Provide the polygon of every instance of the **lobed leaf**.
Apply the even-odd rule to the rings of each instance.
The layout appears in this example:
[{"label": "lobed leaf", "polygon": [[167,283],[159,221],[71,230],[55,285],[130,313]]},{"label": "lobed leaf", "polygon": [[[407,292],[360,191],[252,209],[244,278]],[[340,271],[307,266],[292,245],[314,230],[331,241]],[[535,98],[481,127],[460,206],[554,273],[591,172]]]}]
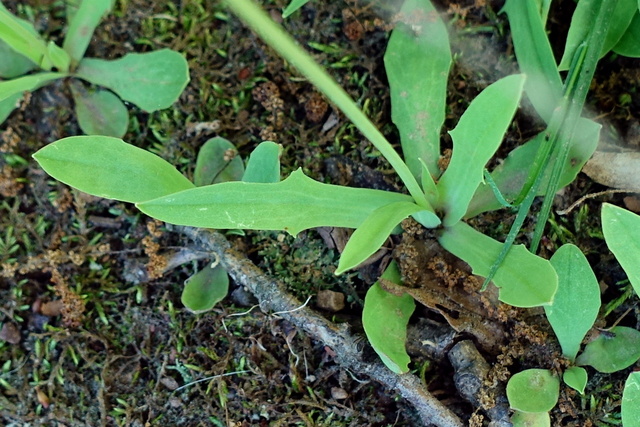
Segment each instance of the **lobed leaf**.
[{"label": "lobed leaf", "polygon": [[413,214],[423,210],[423,208],[411,202],[398,202],[380,207],[373,211],[355,231],[349,239],[340,257],[338,267],[335,272],[336,275],[342,274],[343,272],[356,267],[376,252],[382,246],[393,230],[402,220]]},{"label": "lobed leaf", "polygon": [[640,216],[617,206],[605,203],[603,204],[601,213],[602,219],[602,229],[607,245],[622,267],[627,275],[637,295],[640,295],[640,264],[639,260],[640,248]]},{"label": "lobed leaf", "polygon": [[599,284],[587,260],[578,247],[570,244],[566,244],[557,250],[550,260],[558,276],[558,289],[552,304],[544,306],[545,313],[562,347],[563,355],[573,361],[579,350],[582,341],[594,323],[601,305]]},{"label": "lobed leaf", "polygon": [[[499,298],[502,302],[519,307],[530,307],[548,304],[552,302],[558,286],[558,276],[549,261],[532,254],[522,245],[514,245],[493,278],[493,283],[500,289]],[[501,243],[477,231],[465,223],[459,222],[454,225],[443,229],[438,239],[443,247],[469,264],[475,274],[486,276],[489,272],[502,247]]]},{"label": "lobed leaf", "polygon": [[264,141],[257,146],[251,153],[247,163],[246,168],[242,177],[242,181],[249,182],[275,183],[280,181],[280,157],[282,149],[280,145],[270,141]]},{"label": "lobed leaf", "polygon": [[137,204],[139,209],[150,216],[173,224],[220,229],[284,230],[294,235],[305,229],[323,226],[357,228],[373,211],[382,206],[401,201],[412,202],[411,196],[378,190],[345,187],[320,183],[304,175],[301,170],[297,170],[286,179],[277,183],[228,182],[195,188]]},{"label": "lobed leaf", "polygon": [[632,372],[626,380],[622,398],[621,409],[622,422],[625,427],[640,427],[640,372]]},{"label": "lobed leaf", "polygon": [[511,408],[519,411],[533,413],[540,413],[550,411],[557,403],[559,395],[559,389],[560,381],[551,371],[543,369],[528,369],[512,376],[509,380],[506,387],[506,392]]},{"label": "lobed leaf", "polygon": [[587,372],[583,367],[574,366],[567,369],[563,374],[563,381],[569,386],[573,388],[581,394],[584,394],[584,390],[586,386],[588,378]]},{"label": "lobed leaf", "polygon": [[81,0],[78,8],[69,20],[68,28],[63,43],[63,48],[68,54],[74,64],[79,63],[83,57],[90,42],[93,36],[94,31],[104,16],[111,11],[113,4],[113,0]]},{"label": "lobed leaf", "polygon": [[449,70],[451,65],[451,54],[447,29],[430,0],[406,0],[400,11],[400,19],[390,37],[384,58],[385,65],[391,93],[392,119],[398,128],[405,161],[414,176],[418,179],[422,172],[421,160],[426,164],[430,173],[436,177],[441,174],[437,163],[440,156],[440,132],[445,116],[446,93]]},{"label": "lobed leaf", "polygon": [[224,138],[220,137],[215,137],[206,141],[199,150],[194,171],[194,182],[196,186],[202,186],[231,181],[239,181],[242,177],[245,171],[243,162],[235,146],[231,142]]},{"label": "lobed leaf", "polygon": [[[400,374],[408,372],[410,359],[405,349],[408,320],[415,309],[415,303],[413,298],[407,294],[395,295],[384,290],[377,281],[369,289],[365,297],[362,319],[364,329],[370,343],[385,365],[395,373]],[[386,269],[381,278],[399,284],[401,283],[399,269],[394,261]]]},{"label": "lobed leaf", "polygon": [[149,152],[126,143],[120,139],[106,136],[75,136],[59,140],[42,148],[32,156],[46,172],[54,178],[79,190],[97,196],[129,202],[141,202],[195,187],[194,185],[171,165],[161,158]]},{"label": "lobed leaf", "polygon": [[86,135],[101,135],[122,138],[125,134],[127,130],[129,122],[129,115],[127,109],[122,102],[116,95],[109,91],[99,89],[88,91],[77,81],[71,84],[71,89],[74,100],[76,116],[81,129]]},{"label": "lobed leaf", "polygon": [[181,297],[181,301],[186,308],[193,313],[202,313],[210,310],[219,302],[225,298],[228,292],[229,282],[229,277],[225,269],[219,265],[214,266],[208,265],[202,269],[185,281],[183,291]]},{"label": "lobed leaf", "polygon": [[632,328],[620,326],[616,326],[605,332],[602,332],[597,338],[586,345],[584,352],[580,354],[576,360],[576,365],[589,365],[600,372],[607,373],[615,372],[626,368],[632,365],[640,359],[640,332]]},{"label": "lobed leaf", "polygon": [[525,80],[524,75],[513,75],[504,78],[488,86],[474,99],[460,119],[457,126],[450,133],[453,140],[453,151],[450,163],[437,184],[440,200],[438,206],[445,211],[443,226],[450,226],[460,221],[464,215],[476,190],[483,179],[483,172],[486,164],[498,148],[519,104]]},{"label": "lobed leaf", "polygon": [[130,53],[117,60],[108,60],[89,58],[81,61],[76,72],[76,76],[94,84],[106,87],[115,92],[121,99],[131,102],[147,112],[151,112],[169,107],[177,100],[189,81],[189,72],[187,62],[183,56],[177,52],[167,49],[145,53]]}]

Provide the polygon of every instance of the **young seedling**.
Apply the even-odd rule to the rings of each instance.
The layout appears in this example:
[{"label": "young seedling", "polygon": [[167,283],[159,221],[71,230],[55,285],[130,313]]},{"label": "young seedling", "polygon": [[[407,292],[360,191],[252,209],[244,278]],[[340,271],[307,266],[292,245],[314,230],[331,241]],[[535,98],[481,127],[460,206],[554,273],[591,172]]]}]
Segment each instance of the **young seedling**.
[{"label": "young seedling", "polygon": [[[86,134],[122,137],[126,133],[129,121],[127,109],[121,100],[131,102],[147,112],[167,108],[177,100],[189,81],[188,65],[182,54],[166,49],[141,54],[132,53],[115,60],[107,60],[83,57],[100,20],[113,8],[113,0],[81,0],[76,8],[69,6],[67,12],[69,23],[62,47],[42,39],[31,24],[14,16],[0,3],[0,85],[0,124],[6,119],[16,106],[24,92],[35,90],[58,79],[72,78],[69,82],[79,125]],[[97,85],[88,89],[82,81]]]}]

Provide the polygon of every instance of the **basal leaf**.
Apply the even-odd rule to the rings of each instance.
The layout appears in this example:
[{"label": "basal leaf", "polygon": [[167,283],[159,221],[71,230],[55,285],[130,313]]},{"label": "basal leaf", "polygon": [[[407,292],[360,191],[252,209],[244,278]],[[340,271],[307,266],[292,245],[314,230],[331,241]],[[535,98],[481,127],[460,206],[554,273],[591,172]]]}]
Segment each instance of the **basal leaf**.
[{"label": "basal leaf", "polygon": [[487,87],[474,99],[460,119],[455,129],[450,132],[453,142],[453,151],[450,163],[437,184],[440,200],[438,206],[444,210],[445,214],[443,221],[443,226],[451,226],[462,219],[478,186],[483,180],[483,173],[485,166],[499,146],[519,104],[525,80],[524,75],[513,75],[504,78]]},{"label": "basal leaf", "polygon": [[587,372],[583,367],[574,366],[567,369],[563,374],[563,381],[569,386],[573,388],[581,394],[584,394],[584,390],[586,386],[588,379]]},{"label": "basal leaf", "polygon": [[640,372],[632,372],[626,380],[622,398],[621,410],[622,422],[625,427],[640,427]]},{"label": "basal leaf", "polygon": [[431,174],[437,177],[440,173],[437,163],[440,156],[440,130],[444,121],[447,83],[451,60],[451,55],[447,28],[429,0],[406,0],[400,12],[399,19],[387,45],[384,61],[391,92],[392,118],[400,133],[401,143],[405,161],[416,178],[420,177],[422,170],[420,159],[426,164]]},{"label": "basal leaf", "polygon": [[62,139],[46,146],[34,154],[34,158],[46,172],[56,179],[81,191],[97,196],[129,202],[140,202],[195,187],[194,185],[171,165],[161,158],[147,151],[126,143],[120,139],[106,136],[77,136]]},{"label": "basal leaf", "polygon": [[640,359],[640,332],[632,328],[620,326],[616,326],[607,331],[602,332],[597,338],[586,345],[584,352],[580,354],[576,360],[576,365],[589,365],[601,372],[606,373],[612,373],[626,368],[632,365]]},{"label": "basal leaf", "polygon": [[[498,270],[494,277],[493,282],[499,289],[499,298],[502,302],[519,307],[532,307],[551,303],[556,292],[558,283],[558,276],[549,261],[532,254],[522,245],[514,245]],[[443,229],[438,239],[443,247],[469,264],[475,274],[486,276],[498,255],[502,247],[501,243],[477,231],[462,221]]]},{"label": "basal leaf", "polygon": [[557,403],[559,394],[559,389],[560,381],[551,371],[542,369],[528,369],[512,376],[507,383],[506,392],[511,408],[524,412],[534,413],[538,413],[550,411]]},{"label": "basal leaf", "polygon": [[235,146],[231,142],[224,138],[220,137],[215,137],[206,141],[200,149],[196,160],[196,164],[194,172],[194,182],[196,186],[201,186],[230,181],[238,181],[242,178],[244,171],[244,165]]},{"label": "basal leaf", "polygon": [[276,183],[280,181],[280,156],[282,149],[280,145],[270,141],[264,141],[255,148],[250,155],[246,168],[242,177],[242,181],[249,182]]},{"label": "basal leaf", "polygon": [[550,427],[550,417],[548,412],[529,413],[520,411],[515,411],[511,418],[511,422],[514,427]]},{"label": "basal leaf", "polygon": [[127,130],[129,122],[129,115],[127,109],[119,98],[110,91],[100,89],[87,91],[78,81],[71,84],[72,95],[74,99],[76,116],[79,124],[83,132],[88,135],[101,135],[122,138],[125,134]]},{"label": "basal leaf", "polygon": [[[514,149],[502,163],[492,171],[491,175],[502,194],[508,200],[515,198],[519,193],[525,183],[532,160],[535,156],[544,137],[544,131],[523,145]],[[569,154],[557,188],[561,188],[572,182],[595,150],[598,142],[601,125],[587,119],[581,118],[570,144]],[[497,199],[489,185],[483,182],[478,188],[464,217],[473,217],[485,211],[500,209],[502,205]],[[546,173],[537,195],[544,194],[547,187],[549,172]]]},{"label": "basal leaf", "polygon": [[66,77],[68,75],[64,73],[39,73],[26,76],[6,81],[0,81],[0,101],[2,101],[17,94],[21,94],[26,91],[32,91],[53,80]]},{"label": "basal leaf", "polygon": [[113,0],[82,0],[79,6],[69,21],[69,25],[65,37],[63,44],[63,48],[69,55],[72,61],[76,64],[82,59],[89,44],[93,36],[95,29],[98,25],[103,17],[111,11]]},{"label": "basal leaf", "polygon": [[545,313],[562,347],[563,355],[573,361],[578,353],[581,342],[594,323],[601,305],[599,284],[587,260],[578,247],[570,244],[565,244],[553,255],[550,261],[558,276],[558,290],[552,304],[544,306]]},{"label": "basal leaf", "polygon": [[181,301],[188,310],[194,313],[202,313],[210,310],[219,302],[225,298],[228,292],[229,278],[226,270],[219,265],[212,267],[209,264],[185,281],[183,291],[181,297]]},{"label": "basal leaf", "polygon": [[[410,359],[405,349],[407,326],[409,319],[415,308],[415,303],[412,297],[406,294],[399,296],[386,291],[377,282],[369,288],[365,298],[362,319],[365,332],[370,343],[385,365],[394,372],[400,374],[408,372],[408,366]],[[392,262],[382,276],[385,279],[400,285],[400,274],[396,264]]]},{"label": "basal leaf", "polygon": [[6,120],[13,110],[17,107],[19,103],[22,98],[22,94],[20,92],[1,101],[0,102],[0,125]]},{"label": "basal leaf", "polygon": [[357,228],[377,208],[396,202],[412,202],[411,196],[378,190],[346,187],[321,183],[305,176],[301,170],[297,170],[286,179],[277,183],[228,182],[200,187],[141,203],[137,205],[143,212],[155,218],[174,224],[219,229],[284,230],[294,235],[302,230],[322,226]]},{"label": "basal leaf", "polygon": [[627,275],[637,295],[640,295],[640,216],[629,211],[610,204],[605,203],[602,207],[602,229],[607,245],[622,267]]},{"label": "basal leaf", "polygon": [[340,274],[347,270],[356,267],[376,252],[382,246],[393,230],[402,220],[415,213],[424,209],[414,203],[406,202],[397,202],[375,209],[356,230],[351,236],[342,253],[335,274]]},{"label": "basal leaf", "polygon": [[[20,53],[37,65],[41,65],[43,59],[48,55],[46,43],[35,30],[31,24],[14,16],[3,6],[0,10],[0,38],[15,51]],[[43,67],[47,71],[48,69]]]},{"label": "basal leaf", "polygon": [[167,49],[142,54],[130,53],[117,60],[87,59],[82,60],[76,72],[77,76],[92,83],[106,87],[115,92],[121,99],[131,102],[147,112],[151,112],[169,107],[177,100],[189,81],[189,73],[187,61],[180,53]]},{"label": "basal leaf", "polygon": [[37,67],[31,60],[10,48],[4,41],[0,40],[0,58],[4,58],[0,63],[0,78],[11,79],[25,74]]},{"label": "basal leaf", "polygon": [[640,12],[636,11],[628,28],[616,45],[612,49],[615,53],[629,57],[640,58]]},{"label": "basal leaf", "polygon": [[517,0],[508,0],[503,10],[507,13],[509,21],[514,47],[521,72],[527,75],[527,79],[525,83],[525,90],[529,99],[538,113],[545,121],[549,121],[554,109],[558,106],[563,93],[563,84],[557,68],[556,63],[544,26],[544,21],[541,14],[548,5],[539,5],[542,11],[536,6],[536,2]]}]

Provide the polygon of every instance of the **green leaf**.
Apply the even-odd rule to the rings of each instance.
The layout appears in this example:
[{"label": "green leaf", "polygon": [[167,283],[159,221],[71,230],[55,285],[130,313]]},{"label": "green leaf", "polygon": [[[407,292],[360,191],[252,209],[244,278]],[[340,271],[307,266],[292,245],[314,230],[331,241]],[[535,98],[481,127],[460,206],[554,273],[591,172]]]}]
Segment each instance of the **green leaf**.
[{"label": "green leaf", "polygon": [[483,180],[484,167],[498,148],[519,104],[525,80],[524,75],[513,75],[504,78],[485,88],[472,102],[460,119],[455,129],[450,132],[453,142],[453,152],[449,166],[440,179],[437,186],[440,197],[439,207],[443,208],[445,215],[443,222],[443,226],[451,226],[462,219],[478,186]]},{"label": "green leaf", "polygon": [[287,7],[283,10],[282,17],[284,19],[288,18],[288,17],[303,6],[311,0],[291,0],[291,1]]},{"label": "green leaf", "polygon": [[574,366],[569,368],[564,372],[563,376],[563,380],[568,386],[573,388],[581,394],[584,394],[584,390],[586,386],[588,378],[587,373],[585,369],[581,367]]},{"label": "green leaf", "polygon": [[167,49],[142,54],[130,53],[119,59],[110,61],[90,58],[82,60],[77,70],[77,76],[94,84],[106,87],[115,92],[121,99],[131,102],[147,112],[151,112],[169,107],[177,100],[189,81],[189,73],[187,61],[180,53]]},{"label": "green leaf", "polygon": [[25,74],[36,68],[36,65],[26,57],[10,48],[4,41],[0,40],[0,58],[4,58],[0,63],[0,78],[11,79]]},{"label": "green leaf", "polygon": [[398,128],[405,161],[415,177],[419,178],[422,171],[421,160],[425,163],[431,174],[437,177],[441,174],[437,163],[440,156],[440,130],[444,121],[447,83],[451,60],[451,55],[447,28],[429,0],[406,0],[400,11],[401,20],[397,23],[388,43],[384,59],[391,92],[392,119]]},{"label": "green leaf", "polygon": [[181,297],[181,301],[186,308],[193,313],[202,313],[210,310],[219,302],[225,298],[228,292],[229,278],[226,270],[219,265],[212,267],[209,264],[185,281],[183,291]]},{"label": "green leaf", "polygon": [[382,246],[393,230],[402,220],[415,213],[423,210],[423,208],[411,202],[396,202],[379,208],[373,211],[356,230],[349,239],[340,257],[338,267],[335,272],[337,276],[345,271],[356,267],[376,252]]},{"label": "green leaf", "polygon": [[194,185],[171,165],[161,158],[149,152],[126,143],[120,139],[106,136],[77,136],[62,139],[44,147],[34,154],[34,158],[46,172],[56,179],[81,191],[97,196],[129,202],[139,202],[152,199],[194,187]]},{"label": "green leaf", "polygon": [[139,209],[150,216],[173,224],[220,229],[284,230],[294,235],[305,229],[323,226],[357,228],[375,209],[388,204],[401,201],[412,202],[411,198],[406,195],[378,190],[345,187],[321,183],[305,176],[301,170],[297,170],[286,179],[277,183],[263,183],[229,182],[196,188],[138,204]]},{"label": "green leaf", "polygon": [[612,49],[615,53],[629,57],[640,58],[640,12],[636,11],[628,28],[616,45]]},{"label": "green leaf", "polygon": [[[549,121],[554,109],[559,105],[563,92],[563,84],[557,68],[556,63],[544,26],[541,11],[533,1],[508,0],[503,9],[508,15],[512,38],[517,59],[521,72],[527,75],[525,90],[529,99],[537,112],[545,121]],[[548,5],[542,7],[543,11]]]},{"label": "green leaf", "polygon": [[0,38],[15,51],[25,56],[37,65],[41,65],[42,61],[47,55],[47,44],[35,30],[31,24],[14,16],[3,7],[0,10]]},{"label": "green leaf", "polygon": [[63,44],[63,48],[69,55],[74,64],[79,63],[83,57],[90,42],[93,36],[94,31],[104,16],[110,12],[112,7],[112,0],[82,0],[78,8],[70,19],[68,28]]},{"label": "green leaf", "polygon": [[607,245],[622,267],[627,275],[637,295],[640,295],[640,216],[619,207],[606,203],[603,204],[601,213],[602,219],[602,229]]},{"label": "green leaf", "polygon": [[[405,348],[408,321],[415,308],[414,298],[407,294],[399,296],[385,291],[377,281],[369,289],[365,297],[362,319],[365,332],[370,343],[385,365],[395,373],[400,374],[408,372],[408,366],[410,359]],[[400,273],[396,264],[392,262],[387,268],[381,278],[400,284]]]},{"label": "green leaf", "polygon": [[514,427],[550,427],[550,417],[548,412],[528,413],[526,412],[516,411],[511,418],[511,422]]},{"label": "green leaf", "polygon": [[6,81],[0,81],[0,101],[2,101],[17,94],[21,94],[26,91],[32,91],[53,80],[66,77],[68,75],[64,73],[38,73]]},{"label": "green leaf", "polygon": [[528,369],[512,376],[507,383],[506,392],[511,408],[522,412],[535,413],[548,412],[557,404],[559,393],[559,389],[560,381],[551,371],[542,369]]},{"label": "green leaf", "polygon": [[109,91],[99,89],[87,91],[78,81],[71,83],[72,94],[74,99],[76,116],[79,124],[83,132],[88,135],[101,135],[122,138],[128,129],[129,117],[127,109],[116,95]]},{"label": "green leaf", "polygon": [[205,142],[198,154],[194,174],[194,182],[196,186],[201,186],[230,181],[238,181],[242,178],[244,171],[244,165],[235,146],[231,142],[224,138],[220,137],[214,137]]},{"label": "green leaf", "polygon": [[249,182],[275,183],[280,181],[280,157],[282,149],[280,145],[270,141],[264,141],[255,148],[250,155],[246,168],[242,177],[242,181]]},{"label": "green leaf", "polygon": [[53,67],[57,68],[59,72],[60,71],[65,73],[69,71],[70,63],[70,58],[67,53],[53,42],[49,42],[47,45],[47,55],[45,56],[40,64],[40,67],[46,70],[48,70]]},{"label": "green leaf", "polygon": [[4,122],[9,116],[13,110],[17,107],[19,103],[22,98],[22,93],[17,93],[10,97],[0,101],[0,124]]},{"label": "green leaf", "polygon": [[[601,0],[580,0],[572,17],[571,23],[567,37],[564,53],[559,66],[559,71],[564,71],[569,69],[573,56],[579,45],[585,41],[593,26],[596,14],[599,9]],[[634,15],[638,8],[637,0],[618,0],[616,5],[600,56],[602,57],[618,43],[629,26]]]},{"label": "green leaf", "polygon": [[640,427],[640,372],[632,372],[626,380],[622,398],[621,410],[622,422],[625,427]]},{"label": "green leaf", "polygon": [[[516,197],[526,181],[531,164],[545,136],[543,131],[533,139],[511,151],[502,164],[492,171],[491,175],[502,194],[508,200]],[[558,186],[558,190],[572,182],[595,150],[598,144],[601,125],[587,119],[581,118],[570,143],[569,153]],[[503,208],[502,204],[498,201],[489,185],[482,183],[475,194],[464,217],[473,217],[483,212]],[[539,188],[538,195],[543,195],[548,187],[549,173],[548,169]]]},{"label": "green leaf", "polygon": [[640,357],[640,332],[634,329],[620,326],[616,326],[605,332],[602,332],[597,338],[586,345],[584,352],[580,354],[576,360],[576,365],[589,365],[601,372],[606,373],[612,373],[626,368],[634,364]]},{"label": "green leaf", "polygon": [[552,304],[544,306],[545,313],[562,347],[563,355],[573,361],[578,353],[581,342],[594,323],[601,305],[599,284],[587,260],[578,247],[570,244],[565,244],[553,255],[550,261],[558,276],[558,290]]},{"label": "green leaf", "polygon": [[[500,289],[499,298],[502,302],[519,307],[532,307],[551,303],[557,290],[558,278],[556,273],[549,261],[532,254],[522,245],[514,245],[493,278],[493,283]],[[469,264],[475,274],[486,276],[502,247],[501,243],[477,231],[465,223],[459,222],[454,225],[443,229],[438,239],[443,247]]]}]

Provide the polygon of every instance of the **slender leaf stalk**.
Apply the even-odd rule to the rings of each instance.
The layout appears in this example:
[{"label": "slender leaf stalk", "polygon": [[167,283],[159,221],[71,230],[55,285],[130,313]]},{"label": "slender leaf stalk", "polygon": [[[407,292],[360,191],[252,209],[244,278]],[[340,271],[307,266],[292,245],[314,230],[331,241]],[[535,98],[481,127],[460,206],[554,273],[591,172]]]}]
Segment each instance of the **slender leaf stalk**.
[{"label": "slender leaf stalk", "polygon": [[403,182],[417,204],[429,210],[433,210],[428,203],[424,194],[415,178],[398,153],[340,85],[320,66],[315,62],[311,55],[299,46],[291,36],[286,33],[282,27],[277,24],[258,6],[250,0],[224,0],[225,4],[268,44],[297,69],[349,118],[370,142],[376,147],[392,166]]}]

